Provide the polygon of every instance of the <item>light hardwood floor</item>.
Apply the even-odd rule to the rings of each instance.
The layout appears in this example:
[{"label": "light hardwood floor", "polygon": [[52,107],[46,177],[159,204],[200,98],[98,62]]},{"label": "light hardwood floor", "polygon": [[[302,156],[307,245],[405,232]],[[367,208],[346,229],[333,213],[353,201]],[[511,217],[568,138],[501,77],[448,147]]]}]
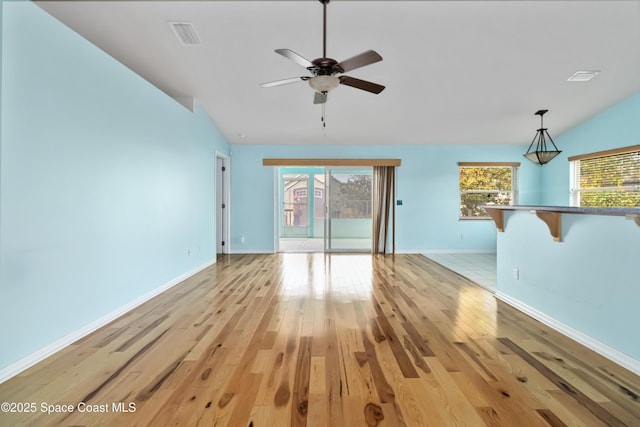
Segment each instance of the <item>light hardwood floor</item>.
[{"label": "light hardwood floor", "polygon": [[[1,385],[0,402],[35,403],[35,413],[0,413],[0,425],[71,426],[305,426],[640,426],[640,378],[504,304],[483,289],[420,255],[373,256],[369,255],[277,254],[225,256],[216,264]],[[43,413],[44,405],[72,405],[73,413]]]}]

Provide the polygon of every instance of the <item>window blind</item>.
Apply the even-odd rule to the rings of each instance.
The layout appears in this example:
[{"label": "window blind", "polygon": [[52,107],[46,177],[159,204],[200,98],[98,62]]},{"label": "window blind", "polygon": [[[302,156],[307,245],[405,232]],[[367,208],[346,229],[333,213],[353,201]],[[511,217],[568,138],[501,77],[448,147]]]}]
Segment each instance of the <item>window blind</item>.
[{"label": "window blind", "polygon": [[571,206],[619,207],[640,207],[640,146],[637,146],[637,151],[628,151],[623,149],[613,150],[611,155],[604,152],[593,154],[602,154],[597,156],[587,155],[573,157],[570,163],[570,172]]}]

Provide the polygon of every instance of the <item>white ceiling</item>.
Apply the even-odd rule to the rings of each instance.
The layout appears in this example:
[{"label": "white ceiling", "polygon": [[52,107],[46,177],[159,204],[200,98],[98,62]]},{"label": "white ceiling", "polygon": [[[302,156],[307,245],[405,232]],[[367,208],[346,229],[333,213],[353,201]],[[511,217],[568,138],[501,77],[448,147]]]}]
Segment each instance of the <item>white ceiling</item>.
[{"label": "white ceiling", "polygon": [[[231,143],[261,144],[529,144],[540,122],[534,111],[549,108],[544,122],[554,137],[640,89],[640,1],[389,1],[333,0],[328,6],[327,56],[341,60],[372,48],[382,55],[384,61],[346,73],[351,76],[383,84],[387,87],[379,96],[342,85],[330,93],[326,109],[327,128],[321,128],[321,107],[312,104],[313,90],[304,82],[272,88],[259,87],[259,83],[308,74],[307,70],[273,52],[276,48],[288,48],[311,60],[322,55],[322,5],[317,1],[44,1],[37,4],[108,53],[170,95],[194,97]],[[192,22],[203,43],[199,46],[181,46],[168,23],[172,21]],[[587,83],[570,83],[565,80],[579,70],[601,70],[599,76]]]}]

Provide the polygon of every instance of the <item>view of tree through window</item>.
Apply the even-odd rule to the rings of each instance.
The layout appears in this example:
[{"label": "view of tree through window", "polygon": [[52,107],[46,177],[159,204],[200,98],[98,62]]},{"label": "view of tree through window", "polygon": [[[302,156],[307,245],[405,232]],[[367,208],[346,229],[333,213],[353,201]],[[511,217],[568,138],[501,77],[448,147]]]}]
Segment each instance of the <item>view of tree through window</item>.
[{"label": "view of tree through window", "polygon": [[332,186],[334,190],[333,197],[333,215],[338,218],[371,218],[372,184],[372,176],[362,174],[358,175],[344,174],[333,175],[334,179]]},{"label": "view of tree through window", "polygon": [[514,203],[514,188],[515,179],[514,175],[515,167],[511,166],[472,166],[474,167],[461,166],[459,179],[460,187],[460,218],[467,219],[488,218],[487,213],[478,205],[509,205]]},{"label": "view of tree through window", "polygon": [[640,151],[571,161],[572,177],[571,189],[572,193],[572,204],[580,206],[599,207],[640,207]]}]

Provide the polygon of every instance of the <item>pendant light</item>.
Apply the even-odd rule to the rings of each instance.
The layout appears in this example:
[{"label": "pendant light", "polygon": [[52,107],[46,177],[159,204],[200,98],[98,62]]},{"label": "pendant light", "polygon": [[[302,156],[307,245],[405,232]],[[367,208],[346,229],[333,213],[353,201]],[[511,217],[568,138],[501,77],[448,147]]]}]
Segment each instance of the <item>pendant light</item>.
[{"label": "pendant light", "polygon": [[[536,164],[544,165],[561,153],[561,150],[558,150],[547,130],[543,125],[543,115],[549,110],[539,110],[534,114],[540,116],[541,124],[534,137],[527,151],[524,155],[526,158]],[[554,150],[548,149],[551,147],[547,147],[547,139],[551,144]],[[531,151],[534,144],[535,142],[535,151]]]}]

